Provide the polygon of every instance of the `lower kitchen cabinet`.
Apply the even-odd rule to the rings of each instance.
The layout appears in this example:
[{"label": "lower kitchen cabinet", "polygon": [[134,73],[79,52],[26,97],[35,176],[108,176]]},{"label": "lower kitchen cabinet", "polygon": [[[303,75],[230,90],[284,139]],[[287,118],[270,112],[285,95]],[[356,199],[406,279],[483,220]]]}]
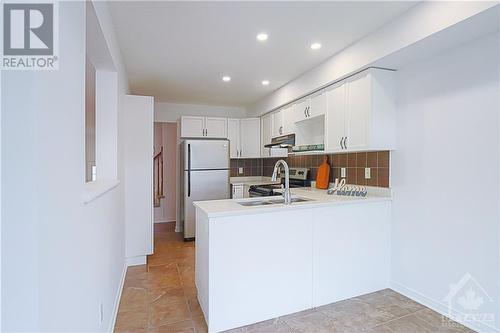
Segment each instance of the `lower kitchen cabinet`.
[{"label": "lower kitchen cabinet", "polygon": [[232,185],[231,198],[234,199],[239,199],[244,198],[244,185]]}]

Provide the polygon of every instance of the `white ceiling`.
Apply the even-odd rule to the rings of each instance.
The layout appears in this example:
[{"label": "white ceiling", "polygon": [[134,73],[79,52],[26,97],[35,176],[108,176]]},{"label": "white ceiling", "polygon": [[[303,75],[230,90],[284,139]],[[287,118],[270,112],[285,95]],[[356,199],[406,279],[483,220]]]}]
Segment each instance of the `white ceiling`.
[{"label": "white ceiling", "polygon": [[[255,102],[359,39],[380,27],[413,6],[415,2],[215,2],[161,2],[128,1],[124,2],[110,2],[111,12],[130,83],[132,94],[154,95],[157,101],[220,105],[242,106]],[[263,43],[256,41],[256,35],[261,32],[269,33],[269,39]],[[310,49],[311,42],[320,42],[323,47],[316,51]],[[221,82],[222,75],[229,75],[232,79],[230,83]],[[260,84],[265,78],[271,82],[267,87]]]}]

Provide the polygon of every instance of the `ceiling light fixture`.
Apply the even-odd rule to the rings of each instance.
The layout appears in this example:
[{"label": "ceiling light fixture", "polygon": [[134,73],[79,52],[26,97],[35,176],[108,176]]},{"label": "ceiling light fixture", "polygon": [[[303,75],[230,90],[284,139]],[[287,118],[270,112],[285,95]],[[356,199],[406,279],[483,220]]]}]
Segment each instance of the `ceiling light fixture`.
[{"label": "ceiling light fixture", "polygon": [[223,76],[222,79],[224,82],[228,82],[231,81],[231,77],[229,76]]},{"label": "ceiling light fixture", "polygon": [[258,41],[266,41],[268,39],[268,35],[265,33],[261,33],[256,36],[256,37]]},{"label": "ceiling light fixture", "polygon": [[270,81],[268,80],[263,80],[262,83],[262,85],[266,86],[270,84]]},{"label": "ceiling light fixture", "polygon": [[319,43],[314,43],[310,45],[311,49],[316,50],[321,48],[323,46]]}]

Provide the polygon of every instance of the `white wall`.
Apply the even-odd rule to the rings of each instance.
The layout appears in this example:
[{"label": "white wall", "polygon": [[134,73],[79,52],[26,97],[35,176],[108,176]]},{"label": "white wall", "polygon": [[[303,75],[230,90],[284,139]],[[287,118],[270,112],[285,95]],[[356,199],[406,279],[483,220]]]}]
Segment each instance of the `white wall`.
[{"label": "white wall", "polygon": [[[59,36],[60,62],[58,71],[19,72],[11,71],[2,73],[2,297],[2,331],[85,331],[90,332],[107,331],[112,324],[114,309],[124,267],[124,235],[122,186],[118,186],[88,204],[84,204],[82,197],[85,187],[85,111],[84,107],[85,47],[85,2],[60,2],[59,7]],[[98,17],[103,19],[101,26],[107,36],[115,34],[105,20],[105,3],[100,3]],[[118,75],[120,96],[124,94],[127,84],[126,76],[120,71]],[[99,305],[103,303],[103,322],[99,323]],[[110,47],[112,55],[119,54],[118,48]]]},{"label": "white wall", "polygon": [[462,1],[450,2],[421,2],[381,28],[336,54],[323,63],[300,76],[264,98],[247,107],[249,115],[258,116],[284,105],[321,87],[341,79],[355,72],[374,64],[379,60],[415,43],[423,40],[436,33],[498,4],[497,2]]},{"label": "white wall", "polygon": [[123,112],[124,154],[125,174],[124,172],[125,190],[124,202],[125,206],[125,226],[126,232],[125,245],[125,254],[129,264],[146,264],[146,255],[152,254],[153,248],[153,200],[152,196],[153,174],[153,123],[154,101],[153,97],[148,96],[126,95]]},{"label": "white wall", "polygon": [[242,118],[246,116],[246,112],[245,108],[235,107],[204,105],[190,104],[182,104],[161,102],[157,102],[155,105],[155,122],[177,122],[181,116],[204,116],[221,117]]},{"label": "white wall", "polygon": [[497,32],[427,60],[409,66],[397,72],[400,101],[397,124],[399,148],[391,154],[392,183],[395,195],[393,205],[392,250],[392,278],[395,288],[442,312],[447,311],[443,299],[449,291],[450,284],[456,283],[468,272],[483,286],[494,302],[485,301],[480,312],[497,314],[496,329],[500,328],[499,275],[500,270],[499,159],[499,109],[499,36]]}]

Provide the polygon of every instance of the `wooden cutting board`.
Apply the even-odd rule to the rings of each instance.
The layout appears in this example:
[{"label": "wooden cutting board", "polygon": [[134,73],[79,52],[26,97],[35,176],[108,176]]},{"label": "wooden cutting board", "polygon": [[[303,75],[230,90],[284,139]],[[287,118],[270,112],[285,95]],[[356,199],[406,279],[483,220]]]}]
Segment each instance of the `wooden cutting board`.
[{"label": "wooden cutting board", "polygon": [[330,166],[328,163],[328,157],[326,154],[323,159],[323,162],[318,168],[316,180],[316,188],[321,189],[328,189],[329,183],[329,178]]}]

